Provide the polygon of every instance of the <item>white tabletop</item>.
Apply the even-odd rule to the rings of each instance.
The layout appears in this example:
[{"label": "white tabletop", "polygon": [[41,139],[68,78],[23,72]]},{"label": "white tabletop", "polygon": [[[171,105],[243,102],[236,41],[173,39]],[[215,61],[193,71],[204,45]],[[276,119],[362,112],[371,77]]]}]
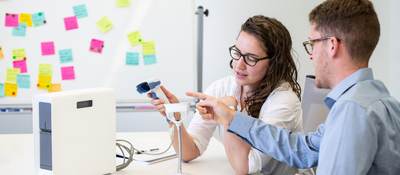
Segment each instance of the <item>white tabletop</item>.
[{"label": "white tabletop", "polygon": [[[0,174],[15,175],[34,175],[33,142],[33,134],[0,134]],[[184,174],[192,175],[201,174],[214,175],[234,174],[234,173],[227,160],[223,146],[216,140],[212,138],[206,152],[200,157],[188,163],[183,163],[183,170]],[[125,139],[131,142],[140,149],[145,149],[157,147],[165,148],[169,143],[169,135],[165,132],[136,132],[132,133],[117,133],[117,139]],[[175,175],[177,168],[177,159],[173,159],[150,165],[145,165],[136,163],[132,163],[129,167],[121,171],[114,173],[116,175],[141,174],[152,174]],[[92,167],[97,165],[88,165]]]}]

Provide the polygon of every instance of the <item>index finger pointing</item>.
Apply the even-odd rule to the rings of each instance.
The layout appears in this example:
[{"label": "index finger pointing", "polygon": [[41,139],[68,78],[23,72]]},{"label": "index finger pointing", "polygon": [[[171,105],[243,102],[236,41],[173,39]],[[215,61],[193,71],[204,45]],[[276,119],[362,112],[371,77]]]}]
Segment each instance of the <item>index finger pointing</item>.
[{"label": "index finger pointing", "polygon": [[208,96],[202,93],[196,92],[186,92],[186,95],[192,97],[199,98],[201,100],[205,100]]}]

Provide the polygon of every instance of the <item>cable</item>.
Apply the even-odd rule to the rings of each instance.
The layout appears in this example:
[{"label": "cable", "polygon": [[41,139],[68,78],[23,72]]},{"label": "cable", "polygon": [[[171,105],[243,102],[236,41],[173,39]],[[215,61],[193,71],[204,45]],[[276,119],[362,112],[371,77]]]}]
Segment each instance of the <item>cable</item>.
[{"label": "cable", "polygon": [[[116,144],[117,148],[121,151],[122,156],[121,156],[117,154],[117,157],[119,157],[123,159],[123,161],[121,164],[117,165],[116,170],[119,171],[129,166],[130,163],[135,159],[133,158],[134,154],[156,155],[160,155],[165,153],[171,149],[173,143],[173,139],[171,139],[171,142],[167,148],[163,151],[155,153],[150,153],[143,151],[140,150],[134,147],[133,144],[126,140],[121,139],[117,139],[119,140],[116,140]],[[127,156],[125,156],[125,153],[127,153]]]}]

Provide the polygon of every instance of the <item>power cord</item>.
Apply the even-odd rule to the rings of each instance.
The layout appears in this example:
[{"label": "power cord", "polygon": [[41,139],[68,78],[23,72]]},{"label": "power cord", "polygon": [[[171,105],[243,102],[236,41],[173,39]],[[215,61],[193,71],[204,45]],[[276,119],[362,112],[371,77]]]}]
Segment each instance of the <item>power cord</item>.
[{"label": "power cord", "polygon": [[[116,139],[116,145],[118,149],[119,149],[121,153],[116,156],[123,159],[123,161],[121,164],[117,165],[116,170],[119,171],[129,166],[130,163],[135,159],[133,158],[134,154],[156,155],[160,155],[165,153],[171,149],[173,143],[173,139],[171,139],[171,142],[167,148],[163,151],[155,153],[150,153],[143,151],[140,150],[134,147],[133,144],[126,140],[122,139],[118,139],[117,141]],[[127,156],[125,155],[126,153],[127,155]]]}]

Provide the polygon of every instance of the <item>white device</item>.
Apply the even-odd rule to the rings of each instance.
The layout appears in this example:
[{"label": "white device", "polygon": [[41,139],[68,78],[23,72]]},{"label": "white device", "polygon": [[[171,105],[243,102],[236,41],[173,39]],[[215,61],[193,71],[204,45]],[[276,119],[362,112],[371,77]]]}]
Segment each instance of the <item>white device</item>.
[{"label": "white device", "polygon": [[33,119],[34,151],[35,169],[39,175],[99,175],[112,173],[116,171],[116,152],[115,148],[116,138],[116,103],[113,90],[104,88],[92,89],[70,91],[58,92],[35,96],[33,99]]}]

